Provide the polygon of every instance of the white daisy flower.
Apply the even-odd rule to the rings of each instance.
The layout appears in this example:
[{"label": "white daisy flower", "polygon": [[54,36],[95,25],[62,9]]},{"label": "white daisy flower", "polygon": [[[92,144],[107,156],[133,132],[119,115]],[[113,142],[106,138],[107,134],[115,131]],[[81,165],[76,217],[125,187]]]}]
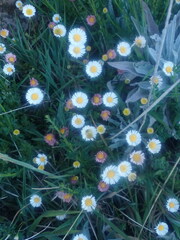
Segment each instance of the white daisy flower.
[{"label": "white daisy flower", "polygon": [[138,36],[137,38],[136,36],[134,43],[137,47],[142,48],[144,48],[146,45],[146,39],[142,36]]},{"label": "white daisy flower", "polygon": [[76,115],[73,116],[71,120],[71,123],[73,127],[78,128],[82,128],[84,126],[85,122],[85,118],[81,115],[76,114]]},{"label": "white daisy flower", "polygon": [[163,72],[166,74],[164,75],[171,76],[175,73],[174,72],[173,73],[174,63],[169,61],[168,61],[164,63],[163,68]]},{"label": "white daisy flower", "polygon": [[72,101],[73,106],[76,106],[78,108],[82,108],[86,107],[86,106],[88,102],[88,98],[86,94],[82,92],[78,92],[74,93],[71,99]]},{"label": "white daisy flower", "polygon": [[128,181],[130,182],[134,182],[137,178],[137,174],[135,172],[131,172],[128,176]]},{"label": "white daisy flower", "polygon": [[56,218],[57,220],[62,221],[68,216],[65,214],[61,215],[57,215]]},{"label": "white daisy flower", "polygon": [[89,195],[84,197],[83,197],[81,201],[81,208],[86,211],[89,212],[93,212],[91,211],[95,210],[97,204],[96,203],[95,197],[91,195]]},{"label": "white daisy flower", "polygon": [[98,77],[102,72],[102,65],[97,61],[89,61],[86,66],[86,71],[87,75],[91,77],[92,78]]},{"label": "white daisy flower", "polygon": [[140,133],[135,130],[130,130],[126,135],[126,139],[127,143],[131,146],[136,146],[141,143],[141,137]]},{"label": "white daisy flower", "polygon": [[36,105],[41,103],[44,97],[43,93],[42,92],[39,88],[34,87],[32,88],[31,88],[27,91],[26,96],[26,100],[27,100],[29,104]]},{"label": "white daisy flower", "polygon": [[36,163],[39,165],[46,165],[48,161],[47,160],[47,156],[44,154],[38,154],[36,158]]},{"label": "white daisy flower", "polygon": [[66,29],[64,25],[60,24],[57,25],[53,27],[53,32],[54,36],[58,37],[61,38],[59,37],[64,37],[66,34]]},{"label": "white daisy flower", "polygon": [[104,134],[106,130],[105,126],[101,124],[102,125],[99,125],[96,129],[99,134]]},{"label": "white daisy flower", "polygon": [[3,71],[5,74],[10,76],[11,75],[15,72],[15,68],[13,64],[9,63],[7,64],[5,64],[3,68]]},{"label": "white daisy flower", "polygon": [[131,45],[130,47],[129,43],[125,42],[120,42],[117,47],[117,52],[122,56],[126,56],[130,55],[131,51]]},{"label": "white daisy flower", "polygon": [[160,88],[163,82],[163,80],[161,76],[159,75],[155,75],[157,76],[152,76],[150,79],[150,84],[152,85],[153,84],[158,86],[158,88]]},{"label": "white daisy flower", "polygon": [[58,14],[54,14],[52,18],[52,21],[55,23],[59,23],[61,20],[61,16]]},{"label": "white daisy flower", "polygon": [[30,199],[30,203],[33,207],[37,207],[41,206],[42,202],[42,201],[41,197],[35,194],[36,195],[32,195]]},{"label": "white daisy flower", "polygon": [[0,43],[0,54],[3,54],[6,50],[6,48],[4,44],[2,43]]},{"label": "white daisy flower", "polygon": [[130,163],[127,161],[123,161],[117,166],[117,170],[120,176],[124,177],[128,177],[128,176],[131,172],[132,171],[132,167]]},{"label": "white daisy flower", "polygon": [[141,151],[133,151],[130,155],[130,161],[133,163],[137,165],[143,165],[145,158],[145,156],[143,152]]},{"label": "white daisy flower", "polygon": [[178,211],[179,207],[179,203],[177,199],[173,198],[170,198],[167,200],[166,207],[168,210],[168,211],[173,213]]},{"label": "white daisy flower", "polygon": [[96,138],[97,132],[96,128],[92,126],[87,125],[83,127],[81,131],[82,138],[86,141],[92,141]]},{"label": "white daisy flower", "polygon": [[118,99],[117,95],[113,92],[108,92],[104,94],[102,100],[103,100],[103,104],[107,107],[115,107],[113,106],[117,105],[118,101]]},{"label": "white daisy flower", "polygon": [[85,31],[80,28],[76,28],[72,29],[69,33],[68,38],[70,43],[73,44],[85,44],[87,40],[87,37]]},{"label": "white daisy flower", "polygon": [[154,153],[159,153],[161,149],[161,142],[157,139],[153,139],[149,140],[149,141],[146,147],[151,153],[156,154]]},{"label": "white daisy flower", "polygon": [[83,234],[78,234],[74,236],[73,240],[88,240],[88,238]]},{"label": "white daisy flower", "polygon": [[36,11],[35,7],[29,4],[25,5],[24,4],[22,11],[22,12],[26,18],[27,17],[30,18],[34,16],[36,12]]},{"label": "white daisy flower", "polygon": [[111,184],[110,185],[114,184],[118,182],[120,178],[120,176],[117,170],[117,167],[113,165],[109,165],[111,166],[106,167],[103,172],[101,176],[103,181],[107,184]]},{"label": "white daisy flower", "polygon": [[70,44],[69,47],[68,51],[72,57],[77,58],[78,58],[82,57],[85,53],[86,52],[85,50],[85,46],[82,44],[75,44],[77,45],[73,44]]},{"label": "white daisy flower", "polygon": [[155,227],[156,233],[160,236],[164,236],[168,233],[168,229],[169,229],[167,224],[163,222],[161,222]]},{"label": "white daisy flower", "polygon": [[22,1],[19,1],[19,0],[15,2],[15,6],[18,8],[21,8],[23,5]]}]

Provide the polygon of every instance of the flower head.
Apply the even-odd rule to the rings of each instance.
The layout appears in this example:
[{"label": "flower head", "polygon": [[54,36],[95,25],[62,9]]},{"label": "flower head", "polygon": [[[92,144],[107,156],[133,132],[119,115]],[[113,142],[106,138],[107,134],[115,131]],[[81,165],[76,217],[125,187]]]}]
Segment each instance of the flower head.
[{"label": "flower head", "polygon": [[107,52],[108,59],[111,59],[112,60],[116,58],[116,54],[115,50],[111,49],[110,48]]},{"label": "flower head", "polygon": [[36,195],[32,195],[30,199],[30,203],[33,207],[37,207],[41,206],[42,202],[42,201],[41,197],[35,194]]},{"label": "flower head", "polygon": [[87,15],[86,21],[88,25],[93,26],[96,22],[96,17],[93,15],[89,15],[88,17]]},{"label": "flower head", "polygon": [[161,222],[155,227],[156,233],[160,236],[165,236],[168,232],[169,229],[167,224],[163,222]]},{"label": "flower head", "polygon": [[20,134],[20,130],[19,129],[15,129],[13,132],[13,135],[18,136]]},{"label": "flower head", "polygon": [[117,105],[118,101],[118,99],[117,95],[113,92],[108,92],[104,94],[103,97],[103,104],[107,107],[115,107],[113,106]]},{"label": "flower head", "polygon": [[80,162],[78,161],[74,161],[73,164],[74,169],[75,168],[79,168],[80,166]]},{"label": "flower head", "polygon": [[96,127],[87,125],[83,127],[81,131],[82,138],[86,141],[91,141],[95,140],[97,133]]},{"label": "flower head", "polygon": [[72,194],[66,193],[64,193],[63,196],[62,200],[64,201],[62,202],[70,203],[72,199]]},{"label": "flower head", "polygon": [[73,109],[74,107],[72,103],[72,100],[70,99],[68,100],[67,101],[65,107],[67,110]]},{"label": "flower head", "polygon": [[174,64],[175,63],[168,61],[167,61],[166,63],[165,61],[163,68],[163,72],[166,74],[164,75],[171,76],[175,73],[173,72]]},{"label": "flower head", "polygon": [[136,173],[132,172],[128,175],[128,181],[130,182],[134,182],[135,181],[137,177]]},{"label": "flower head", "polygon": [[31,18],[32,17],[35,15],[36,11],[35,7],[29,4],[25,5],[24,4],[22,11],[25,17]]},{"label": "flower head", "polygon": [[15,72],[15,68],[13,64],[9,63],[7,64],[5,64],[3,68],[3,72],[7,75],[10,76]]},{"label": "flower head", "polygon": [[[78,234],[74,236],[73,240],[88,240],[88,238],[83,234]],[[69,1],[73,1],[75,0],[71,0]]]},{"label": "flower head", "polygon": [[173,198],[170,198],[167,200],[166,207],[168,211],[173,213],[178,211],[179,207],[179,203],[177,199]]},{"label": "flower head", "polygon": [[107,156],[106,152],[102,151],[101,151],[97,152],[97,154],[95,156],[95,158],[96,162],[103,163],[106,161],[107,157]]},{"label": "flower head", "polygon": [[6,48],[4,44],[2,43],[0,43],[0,54],[3,54],[6,50]]},{"label": "flower head", "polygon": [[61,20],[61,16],[58,14],[54,14],[52,18],[52,21],[55,23],[59,23]]},{"label": "flower head", "polygon": [[85,48],[84,44],[70,44],[69,47],[68,51],[72,57],[77,58],[81,58],[85,53]]},{"label": "flower head", "polygon": [[159,75],[155,75],[157,76],[152,76],[150,79],[150,84],[152,85],[153,84],[157,86],[159,87],[157,88],[161,87],[161,86],[163,82],[163,80],[161,76]]},{"label": "flower head", "polygon": [[104,192],[108,191],[109,187],[109,184],[107,184],[103,181],[100,181],[98,185],[98,189],[100,192]]},{"label": "flower head", "polygon": [[9,35],[9,31],[6,29],[1,29],[0,32],[0,36],[3,38],[7,38]]},{"label": "flower head", "polygon": [[16,55],[12,54],[13,53],[9,53],[5,55],[5,58],[6,62],[11,63],[15,63],[16,61]]},{"label": "flower head", "polygon": [[86,106],[88,102],[88,97],[85,93],[81,92],[78,92],[74,93],[71,99],[72,101],[73,106],[76,106],[78,108],[82,108],[86,107]]},{"label": "flower head", "polygon": [[103,8],[103,12],[105,15],[108,11],[108,10],[105,6],[105,8]]},{"label": "flower head", "polygon": [[23,4],[21,0],[20,2],[19,0],[15,2],[15,6],[18,8],[22,8]]},{"label": "flower head", "polygon": [[83,197],[81,201],[81,208],[86,211],[89,212],[93,212],[91,211],[95,210],[97,204],[96,203],[95,197],[91,195],[89,195],[84,197]]},{"label": "flower head", "polygon": [[140,101],[142,105],[144,105],[148,103],[148,99],[146,98],[141,98]]},{"label": "flower head", "polygon": [[39,104],[43,101],[44,95],[41,89],[37,88],[38,87],[35,87],[31,88],[27,91],[26,96],[26,100],[27,100],[29,104],[35,105]]},{"label": "flower head", "polygon": [[105,110],[103,111],[102,111],[100,115],[103,120],[107,121],[109,118],[111,114],[110,111],[106,110]]},{"label": "flower head", "polygon": [[94,95],[91,99],[91,103],[96,106],[98,106],[102,104],[102,96],[99,94],[94,94]]},{"label": "flower head", "polygon": [[142,36],[138,36],[137,38],[136,36],[134,43],[137,47],[142,48],[144,48],[146,45],[146,39]]},{"label": "flower head", "polygon": [[131,114],[131,110],[128,108],[124,108],[123,113],[123,115],[128,116]]},{"label": "flower head", "polygon": [[65,137],[68,136],[69,132],[69,129],[67,127],[63,127],[59,129],[59,133]]},{"label": "flower head", "polygon": [[123,161],[117,166],[117,170],[120,176],[125,177],[126,177],[130,174],[132,170],[132,166],[131,165],[128,161]]},{"label": "flower head", "polygon": [[161,149],[161,142],[157,139],[153,139],[149,140],[149,141],[146,147],[151,153],[156,154],[154,153],[159,153]]},{"label": "flower head", "polygon": [[54,134],[50,133],[46,135],[45,134],[44,139],[45,141],[48,145],[53,146],[55,145],[57,141],[56,140]]},{"label": "flower head", "polygon": [[107,54],[103,54],[102,56],[102,60],[105,61],[109,60],[108,59],[108,55]]},{"label": "flower head", "polygon": [[119,181],[120,177],[120,176],[117,170],[117,167],[113,165],[109,165],[111,166],[106,167],[103,172],[101,176],[103,181],[107,184],[111,185],[117,183]]},{"label": "flower head", "polygon": [[59,24],[55,26],[54,25],[53,32],[54,36],[59,37],[57,38],[64,37],[66,34],[66,29],[64,25],[60,24]]},{"label": "flower head", "polygon": [[85,123],[85,118],[81,115],[77,114],[73,116],[71,120],[71,123],[73,127],[78,128],[82,128],[83,127]]},{"label": "flower head", "polygon": [[86,66],[86,72],[89,77],[94,78],[99,76],[102,72],[102,65],[97,61],[89,61]]},{"label": "flower head", "polygon": [[117,47],[117,51],[120,55],[125,57],[126,56],[130,55],[131,51],[131,45],[130,47],[129,43],[125,42],[120,42]]},{"label": "flower head", "polygon": [[130,161],[135,164],[138,165],[143,165],[145,158],[144,153],[141,151],[133,151],[130,155]]},{"label": "flower head", "polygon": [[46,165],[48,161],[47,160],[47,156],[44,154],[38,154],[36,158],[36,163],[39,165]]},{"label": "flower head", "polygon": [[101,124],[102,125],[97,126],[97,128],[96,129],[99,134],[104,134],[106,130],[105,126]]},{"label": "flower head", "polygon": [[31,78],[30,81],[30,85],[31,87],[35,87],[39,85],[38,81],[34,78]]},{"label": "flower head", "polygon": [[131,146],[136,146],[140,144],[141,142],[141,137],[140,133],[134,130],[130,130],[126,135],[126,139],[127,143]]},{"label": "flower head", "polygon": [[147,128],[147,133],[149,134],[153,134],[154,132],[154,128],[150,127]]},{"label": "flower head", "polygon": [[78,182],[79,178],[78,176],[72,176],[70,180],[71,184],[76,184]]},{"label": "flower head", "polygon": [[54,28],[56,24],[53,22],[49,22],[48,27],[49,29],[53,29]]},{"label": "flower head", "polygon": [[76,28],[72,29],[69,33],[68,38],[70,43],[73,44],[85,44],[87,40],[87,37],[85,31],[80,28]]}]

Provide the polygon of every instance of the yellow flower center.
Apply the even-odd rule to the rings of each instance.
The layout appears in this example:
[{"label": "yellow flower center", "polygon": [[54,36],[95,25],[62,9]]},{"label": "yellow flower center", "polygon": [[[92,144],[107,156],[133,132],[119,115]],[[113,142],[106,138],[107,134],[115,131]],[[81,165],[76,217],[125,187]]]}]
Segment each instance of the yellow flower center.
[{"label": "yellow flower center", "polygon": [[33,10],[31,9],[27,9],[26,12],[27,15],[30,16],[33,14]]},{"label": "yellow flower center", "polygon": [[142,44],[142,40],[140,39],[136,39],[135,42],[137,46],[141,46]]},{"label": "yellow flower center", "polygon": [[153,77],[152,80],[156,85],[157,83],[158,85],[159,81],[158,77]]},{"label": "yellow flower center", "polygon": [[108,54],[109,58],[113,57],[113,52],[111,50]]},{"label": "yellow flower center", "polygon": [[86,199],[85,201],[85,205],[89,207],[90,206],[92,206],[93,202],[92,203],[92,199]]},{"label": "yellow flower center", "polygon": [[158,145],[154,142],[150,142],[149,145],[150,150],[151,149],[155,149],[157,146]]},{"label": "yellow flower center", "polygon": [[91,17],[87,20],[91,23],[94,23],[95,22],[95,18],[93,17]]},{"label": "yellow flower center", "polygon": [[2,37],[6,37],[7,35],[7,31],[6,30],[2,30],[1,29],[0,34]]},{"label": "yellow flower center", "polygon": [[79,47],[74,47],[73,52],[77,54],[79,54],[81,52],[81,48]]},{"label": "yellow flower center", "polygon": [[141,161],[141,155],[139,153],[135,153],[135,155],[134,153],[132,157],[134,161],[138,163],[139,162]]},{"label": "yellow flower center", "polygon": [[0,48],[0,52],[4,50],[4,49],[1,45]]},{"label": "yellow flower center", "polygon": [[159,225],[158,228],[159,231],[163,231],[164,230],[164,226],[163,225]]},{"label": "yellow flower center", "polygon": [[154,129],[152,128],[147,128],[147,133],[150,134],[154,133]]},{"label": "yellow flower center", "polygon": [[77,97],[76,101],[78,104],[82,104],[84,100],[83,97]]},{"label": "yellow flower center", "polygon": [[66,195],[65,193],[63,198],[66,199],[66,200],[71,198],[72,196],[72,195],[67,193]]},{"label": "yellow flower center", "polygon": [[100,98],[98,96],[94,96],[93,99],[94,104],[95,103],[99,103],[100,102]]},{"label": "yellow flower center", "polygon": [[73,164],[74,167],[79,167],[80,166],[80,162],[79,161],[75,161]]},{"label": "yellow flower center", "polygon": [[55,17],[55,20],[58,21],[59,21],[59,17]]},{"label": "yellow flower center", "polygon": [[17,4],[18,7],[21,7],[22,5],[19,1]]},{"label": "yellow flower center", "polygon": [[38,167],[39,170],[44,170],[44,165],[41,165],[39,166]]},{"label": "yellow flower center", "polygon": [[76,124],[78,125],[82,124],[82,120],[79,118],[78,117],[75,121]]},{"label": "yellow flower center", "polygon": [[63,34],[63,30],[59,28],[55,28],[57,29],[54,29],[54,34],[58,35],[62,35]]},{"label": "yellow flower center", "polygon": [[105,53],[102,57],[103,62],[104,61],[107,61],[108,59],[107,53],[106,55]]},{"label": "yellow flower center", "polygon": [[134,134],[133,134],[129,136],[130,141],[133,142],[137,141],[137,136]]},{"label": "yellow flower center", "polygon": [[93,134],[91,130],[86,130],[86,137],[90,139],[93,138]]},{"label": "yellow flower center", "polygon": [[131,112],[129,108],[125,108],[123,111],[123,114],[126,116],[130,115]]},{"label": "yellow flower center", "polygon": [[14,62],[14,57],[10,57],[8,60],[11,62]]},{"label": "yellow flower center", "polygon": [[106,186],[107,185],[103,182],[101,182],[100,185],[101,188],[105,188]]},{"label": "yellow flower center", "polygon": [[65,128],[62,128],[58,131],[62,134],[66,133],[65,132]]},{"label": "yellow flower center", "polygon": [[167,73],[171,73],[172,71],[172,67],[168,66],[165,68],[165,69]]},{"label": "yellow flower center", "polygon": [[40,161],[43,162],[45,162],[46,158],[44,157],[40,157]]},{"label": "yellow flower center", "polygon": [[141,100],[141,104],[147,104],[148,100],[147,98],[141,98],[140,102]]},{"label": "yellow flower center", "polygon": [[170,208],[174,208],[175,206],[176,205],[172,202],[170,202],[169,205]]},{"label": "yellow flower center", "polygon": [[81,41],[81,37],[80,34],[74,34],[73,38],[75,42],[77,42]]},{"label": "yellow flower center", "polygon": [[108,103],[112,103],[113,101],[113,99],[110,95],[108,98],[107,96],[107,101]]},{"label": "yellow flower center", "polygon": [[121,165],[120,168],[121,172],[126,172],[127,170],[127,166],[125,165]]},{"label": "yellow flower center", "polygon": [[36,93],[33,93],[31,96],[32,101],[33,100],[37,100],[39,97],[40,96]]},{"label": "yellow flower center", "polygon": [[113,178],[115,176],[115,172],[113,170],[109,170],[107,173],[107,177],[109,178]]},{"label": "yellow flower center", "polygon": [[91,66],[90,69],[91,72],[93,73],[97,72],[97,67],[95,66]]},{"label": "yellow flower center", "polygon": [[14,135],[19,135],[20,133],[21,132],[17,129],[16,128],[13,132]]},{"label": "yellow flower center", "polygon": [[103,133],[105,131],[104,126],[98,126],[97,129],[98,133]]},{"label": "yellow flower center", "polygon": [[14,70],[10,67],[8,67],[7,70],[7,72],[12,72]]},{"label": "yellow flower center", "polygon": [[39,203],[40,202],[40,198],[39,197],[35,197],[34,200],[35,203]]},{"label": "yellow flower center", "polygon": [[104,157],[104,153],[103,152],[99,152],[97,155],[98,160],[99,159],[103,159]]},{"label": "yellow flower center", "polygon": [[119,48],[119,51],[122,53],[126,53],[127,51],[126,47],[122,46]]},{"label": "yellow flower center", "polygon": [[53,136],[51,134],[47,134],[49,135],[45,136],[46,140],[50,141],[53,140]]}]

